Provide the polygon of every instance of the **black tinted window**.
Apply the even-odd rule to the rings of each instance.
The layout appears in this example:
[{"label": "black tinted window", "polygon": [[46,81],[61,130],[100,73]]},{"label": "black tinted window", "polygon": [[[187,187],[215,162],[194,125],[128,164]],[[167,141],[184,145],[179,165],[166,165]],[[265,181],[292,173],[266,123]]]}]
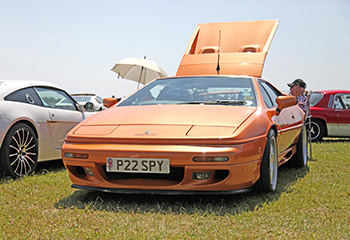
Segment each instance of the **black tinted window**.
[{"label": "black tinted window", "polygon": [[10,101],[21,102],[36,105],[43,106],[42,102],[36,93],[33,89],[34,88],[26,88],[15,91],[4,98],[6,101]]}]

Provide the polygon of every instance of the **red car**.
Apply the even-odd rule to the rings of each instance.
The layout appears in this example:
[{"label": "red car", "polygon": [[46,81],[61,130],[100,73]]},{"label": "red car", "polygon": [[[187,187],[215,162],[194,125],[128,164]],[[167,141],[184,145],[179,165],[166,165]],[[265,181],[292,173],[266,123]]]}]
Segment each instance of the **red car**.
[{"label": "red car", "polygon": [[344,90],[327,90],[323,91],[313,91],[310,99],[311,122],[311,139],[314,141],[320,141],[324,137],[350,137],[350,91]]}]

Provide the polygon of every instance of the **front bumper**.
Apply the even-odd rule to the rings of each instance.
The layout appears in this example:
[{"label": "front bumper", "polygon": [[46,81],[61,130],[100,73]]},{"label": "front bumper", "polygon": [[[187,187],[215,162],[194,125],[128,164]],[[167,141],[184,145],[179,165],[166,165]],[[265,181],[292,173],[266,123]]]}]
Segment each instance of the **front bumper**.
[{"label": "front bumper", "polygon": [[[147,145],[87,144],[65,143],[62,149],[62,156],[65,152],[86,153],[89,155],[89,159],[78,159],[64,158],[64,163],[69,173],[70,178],[75,188],[100,191],[122,193],[176,194],[209,194],[210,191],[214,194],[231,194],[250,191],[249,190],[260,177],[260,163],[266,139],[260,139],[252,142],[231,146],[195,146],[173,145],[166,146],[160,145],[151,146]],[[162,174],[158,175],[146,174],[112,173],[106,171],[106,161],[107,157],[169,158],[172,170],[170,175]],[[193,162],[193,156],[229,156],[228,162]],[[209,179],[199,180],[194,178],[195,172],[211,172]]]}]

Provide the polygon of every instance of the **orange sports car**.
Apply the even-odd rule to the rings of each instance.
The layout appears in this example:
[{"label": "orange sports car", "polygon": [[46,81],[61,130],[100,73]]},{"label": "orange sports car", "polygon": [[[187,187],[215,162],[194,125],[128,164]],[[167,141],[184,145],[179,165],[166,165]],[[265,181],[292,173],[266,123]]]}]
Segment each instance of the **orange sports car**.
[{"label": "orange sports car", "polygon": [[[288,161],[295,167],[304,167],[307,163],[307,144],[304,123],[304,113],[297,105],[294,97],[284,95],[270,83],[260,78],[263,62],[279,21],[255,21],[253,22],[241,22],[202,24],[198,26],[185,53],[175,77],[156,79],[122,101],[102,112],[95,114],[79,124],[67,135],[62,150],[63,159],[74,188],[121,193],[182,194],[229,194],[238,193],[254,189],[260,192],[276,191],[278,166]],[[235,49],[227,45],[238,44],[242,48]],[[243,31],[245,36],[237,34]],[[250,76],[242,76],[243,72]],[[257,30],[256,34],[249,34]],[[244,51],[247,47],[251,51]]]}]

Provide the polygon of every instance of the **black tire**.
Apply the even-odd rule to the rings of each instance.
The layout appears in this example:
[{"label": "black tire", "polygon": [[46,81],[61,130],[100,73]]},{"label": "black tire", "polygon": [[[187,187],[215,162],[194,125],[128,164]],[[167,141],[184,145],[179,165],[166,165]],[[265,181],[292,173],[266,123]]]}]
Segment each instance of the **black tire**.
[{"label": "black tire", "polygon": [[278,164],[278,156],[276,136],[275,132],[272,130],[270,130],[268,136],[261,163],[260,168],[260,177],[259,179],[254,186],[255,191],[260,192],[273,192],[275,191],[277,186]]},{"label": "black tire", "polygon": [[288,162],[289,162],[289,166],[296,168],[302,168],[306,166],[307,166],[308,152],[307,132],[305,126],[303,126],[303,128],[300,134],[299,139],[297,143],[296,149],[297,151],[296,152]]},{"label": "black tire", "polygon": [[0,163],[2,174],[16,178],[32,174],[35,170],[37,166],[38,154],[38,140],[34,132],[31,127],[24,123],[18,123],[11,128],[8,132],[4,139],[2,147],[0,151]]},{"label": "black tire", "polygon": [[326,134],[326,129],[324,124],[321,120],[315,119],[311,119],[311,140],[314,142],[321,141],[322,139]]}]

